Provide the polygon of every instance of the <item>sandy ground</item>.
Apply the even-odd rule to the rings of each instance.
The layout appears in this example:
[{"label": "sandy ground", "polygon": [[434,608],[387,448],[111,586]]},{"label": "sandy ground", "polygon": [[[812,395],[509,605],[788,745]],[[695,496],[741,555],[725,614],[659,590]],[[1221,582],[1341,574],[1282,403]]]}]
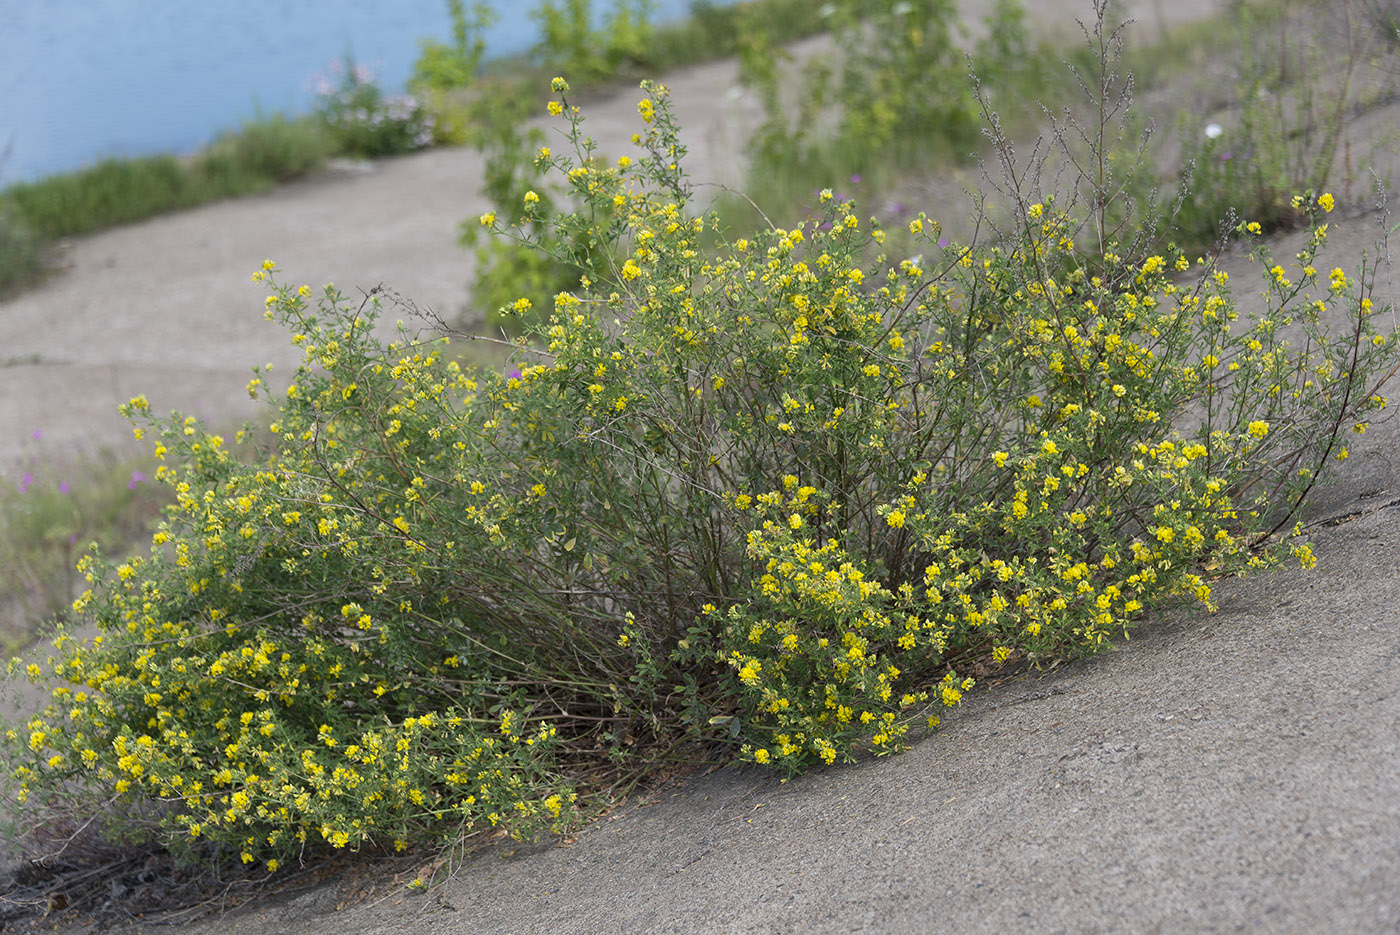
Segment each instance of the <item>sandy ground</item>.
[{"label": "sandy ground", "polygon": [[[979,689],[938,733],[899,757],[818,772],[784,784],[757,772],[727,768],[671,789],[585,829],[573,844],[488,849],[471,858],[452,880],[427,895],[380,889],[338,908],[351,893],[335,884],[184,927],[191,933],[372,933],[960,932],[1400,932],[1400,538],[1400,488],[1395,461],[1400,424],[1390,423],[1361,436],[1339,478],[1312,506],[1319,567],[1220,583],[1218,615],[1171,614],[1150,620],[1120,652]],[[380,164],[367,176],[331,177],[86,238],[69,246],[66,271],[34,292],[0,306],[0,360],[20,361],[0,368],[0,464],[38,427],[54,443],[114,443],[128,435],[113,407],[135,392],[220,422],[248,417],[247,367],[270,360],[287,370],[295,359],[280,332],[262,320],[262,292],[247,276],[269,255],[296,281],[335,282],[348,292],[382,283],[447,313],[459,312],[470,268],[453,235],[458,221],[487,209],[476,193],[480,160],[468,151],[437,151]],[[696,179],[737,182],[740,138],[754,111],[727,63],[670,76]],[[1354,267],[1379,231],[1375,215],[1337,213],[1327,266]],[[634,128],[633,93],[589,107],[591,133],[619,153]],[[1211,2],[1139,4],[1142,19],[1202,14]],[[1242,303],[1254,300],[1239,256],[1227,256]],[[1048,22],[1084,3],[1030,4]],[[1394,285],[1385,271],[1378,300],[1394,301]]]}]

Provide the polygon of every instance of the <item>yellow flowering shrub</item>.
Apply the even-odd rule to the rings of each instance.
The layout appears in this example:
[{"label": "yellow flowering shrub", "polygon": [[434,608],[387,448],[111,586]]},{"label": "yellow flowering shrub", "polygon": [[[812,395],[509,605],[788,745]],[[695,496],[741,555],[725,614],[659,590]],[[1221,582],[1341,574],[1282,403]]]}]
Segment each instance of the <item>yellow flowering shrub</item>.
[{"label": "yellow flowering shrub", "polygon": [[[1025,212],[1018,232],[990,249],[956,244],[937,254],[938,225],[924,217],[909,229],[938,265],[883,256],[881,231],[848,200],[822,198],[822,221],[729,238],[693,207],[666,88],[649,84],[634,159],[600,160],[558,85],[572,154],[540,157],[569,193],[570,212],[539,201],[516,225],[481,219],[532,250],[582,243],[577,287],[557,293],[510,375],[460,368],[443,336],[377,338],[378,296],[354,303],[329,288],[316,299],[278,280],[272,263],[256,274],[305,359],[284,397],[257,383],[273,414],[271,443],[222,442],[192,419],[155,419],[141,398],[125,409],[161,450],[160,478],[176,495],[148,553],[116,564],[85,558],[90,587],[73,608],[101,634],[87,643],[61,636],[34,678],[49,684],[52,703],[6,736],[22,797],[126,805],[172,844],[208,842],[274,865],[303,849],[434,841],[500,826],[523,836],[575,820],[574,785],[600,768],[643,770],[695,738],[784,773],[899,747],[962,698],[980,670],[1101,649],[1150,609],[1173,599],[1211,605],[1211,576],[1312,553],[1279,539],[1322,470],[1340,454],[1342,428],[1364,427],[1395,357],[1394,335],[1377,330],[1368,270],[1329,289],[1262,274],[1274,300],[1262,318],[1240,319],[1222,273],[1179,285],[1180,257],[1080,256],[1071,218],[1048,200]],[[1330,334],[1314,303],[1349,312],[1347,328]],[[1326,236],[1319,224],[1307,262]]]}]

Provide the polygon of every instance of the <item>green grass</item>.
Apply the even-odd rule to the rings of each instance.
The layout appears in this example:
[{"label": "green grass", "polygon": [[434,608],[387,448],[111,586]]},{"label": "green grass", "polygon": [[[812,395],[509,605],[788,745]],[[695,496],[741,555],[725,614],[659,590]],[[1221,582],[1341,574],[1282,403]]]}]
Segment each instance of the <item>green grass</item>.
[{"label": "green grass", "polygon": [[11,186],[4,194],[17,214],[36,235],[47,240],[84,234],[166,212],[243,194],[265,191],[276,184],[306,173],[320,166],[331,149],[322,134],[307,121],[294,121],[278,116],[245,125],[240,131],[228,133],[191,159],[184,160],[168,154],[130,159],[108,158],[88,168]]},{"label": "green grass", "polygon": [[809,0],[752,0],[722,6],[709,0],[697,0],[691,4],[691,14],[688,18],[657,27],[648,64],[653,70],[667,70],[740,54],[753,35],[763,35],[770,43],[784,44],[822,33],[827,29],[826,20],[814,14],[814,4]]},{"label": "green grass", "polygon": [[12,185],[0,193],[0,296],[17,291],[33,281],[41,271],[43,247],[59,238],[86,234],[161,214],[228,198],[263,192],[278,184],[316,170],[333,151],[334,143],[310,119],[291,119],[279,115],[258,119],[224,135],[190,159],[167,154],[137,158],[107,158],[88,168]]},{"label": "green grass", "polygon": [[66,613],[73,596],[76,560],[95,542],[104,553],[125,552],[141,536],[168,498],[168,489],[151,481],[155,469],[149,456],[138,458],[105,449],[95,454],[53,452],[36,438],[19,459],[0,474],[0,567],[6,570],[0,577],[0,648],[11,654],[27,645],[42,625]]},{"label": "green grass", "polygon": [[21,284],[34,280],[42,270],[42,246],[40,240],[12,203],[0,199],[0,299]]}]

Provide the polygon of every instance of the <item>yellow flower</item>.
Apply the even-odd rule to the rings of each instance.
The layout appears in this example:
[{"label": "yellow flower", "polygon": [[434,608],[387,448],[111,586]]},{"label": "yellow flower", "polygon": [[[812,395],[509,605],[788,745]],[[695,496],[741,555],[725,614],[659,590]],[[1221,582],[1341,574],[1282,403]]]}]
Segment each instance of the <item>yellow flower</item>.
[{"label": "yellow flower", "polygon": [[755,762],[762,764],[767,764],[770,760],[770,755],[768,750],[764,748],[761,748],[755,751],[754,756]]},{"label": "yellow flower", "polygon": [[562,112],[562,104],[558,101],[550,101],[547,105],[547,112],[552,116],[559,116]]},{"label": "yellow flower", "polygon": [[1270,427],[1266,421],[1261,420],[1257,420],[1250,423],[1248,427],[1248,434],[1258,439],[1262,439],[1268,434]]},{"label": "yellow flower", "polygon": [[638,111],[645,123],[652,123],[654,119],[654,109],[653,102],[648,98],[644,98],[636,104]]},{"label": "yellow flower", "polygon": [[1335,208],[1335,201],[1334,196],[1330,193],[1325,193],[1318,198],[1318,204],[1326,213],[1330,213]]},{"label": "yellow flower", "polygon": [[896,528],[903,528],[906,517],[902,511],[896,510],[889,513],[887,517],[887,522],[889,526]]}]

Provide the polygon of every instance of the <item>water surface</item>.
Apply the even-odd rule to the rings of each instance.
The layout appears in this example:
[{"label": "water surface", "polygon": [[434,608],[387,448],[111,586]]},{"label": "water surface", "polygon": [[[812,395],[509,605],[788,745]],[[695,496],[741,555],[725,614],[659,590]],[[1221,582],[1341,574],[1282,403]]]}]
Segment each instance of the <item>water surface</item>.
[{"label": "water surface", "polygon": [[[450,21],[444,0],[0,0],[0,155],[0,185],[85,166],[102,157],[191,152],[223,131],[265,112],[305,113],[314,101],[315,79],[348,53],[371,67],[386,89],[399,91],[411,73],[421,37],[450,40]],[[526,50],[538,40],[528,3],[490,0],[500,16],[486,35],[489,55],[506,55]],[[687,0],[657,0],[658,20],[685,14]]]}]

